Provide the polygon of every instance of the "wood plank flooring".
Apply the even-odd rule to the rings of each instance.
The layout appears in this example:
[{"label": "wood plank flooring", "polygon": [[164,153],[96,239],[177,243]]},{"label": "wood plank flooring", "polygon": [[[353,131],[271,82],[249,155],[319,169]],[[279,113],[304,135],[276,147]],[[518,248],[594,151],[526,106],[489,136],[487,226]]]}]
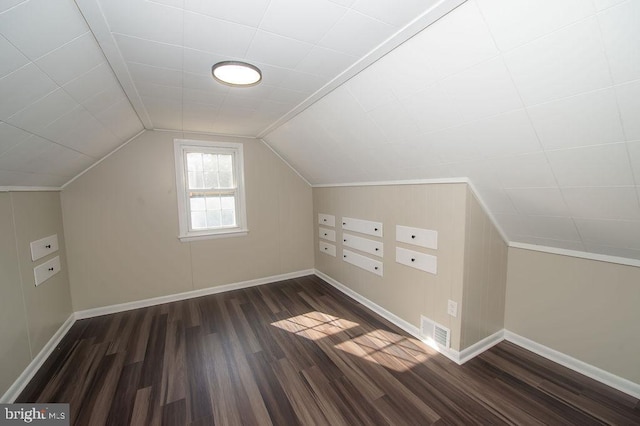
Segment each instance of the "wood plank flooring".
[{"label": "wood plank flooring", "polygon": [[345,425],[512,424],[525,425],[548,424],[595,424],[640,425],[640,401],[539,357],[506,341],[460,367],[314,276],[267,285],[78,321],[20,396],[18,402],[70,402],[72,425]]}]

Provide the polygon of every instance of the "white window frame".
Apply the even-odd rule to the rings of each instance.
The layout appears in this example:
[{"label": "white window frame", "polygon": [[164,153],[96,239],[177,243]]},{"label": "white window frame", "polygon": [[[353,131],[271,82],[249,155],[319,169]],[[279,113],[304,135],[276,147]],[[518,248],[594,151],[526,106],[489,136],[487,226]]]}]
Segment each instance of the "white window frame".
[{"label": "white window frame", "polygon": [[[242,236],[248,234],[244,181],[243,145],[239,143],[206,141],[181,139],[174,139],[174,149],[179,226],[179,233],[178,238],[183,242],[203,239]],[[233,165],[234,181],[236,185],[235,191],[236,209],[236,227],[224,227],[201,230],[190,230],[190,207],[187,183],[186,152],[197,152],[223,154],[233,154]]]}]

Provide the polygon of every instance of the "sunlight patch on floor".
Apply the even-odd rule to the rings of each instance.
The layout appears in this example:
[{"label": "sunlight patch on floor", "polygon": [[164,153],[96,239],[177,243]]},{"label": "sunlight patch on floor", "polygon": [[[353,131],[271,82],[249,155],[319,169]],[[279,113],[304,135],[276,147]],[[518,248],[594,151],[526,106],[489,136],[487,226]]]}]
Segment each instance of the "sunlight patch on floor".
[{"label": "sunlight patch on floor", "polygon": [[[398,372],[404,372],[426,361],[437,353],[417,339],[405,336],[386,330],[378,329],[353,337],[353,329],[359,326],[358,323],[318,311],[314,311],[270,323],[271,325],[304,338],[315,341],[330,338],[335,348],[349,354]],[[338,335],[348,330],[352,330],[351,334]]]},{"label": "sunlight patch on floor", "polygon": [[340,333],[358,326],[359,324],[351,321],[320,312],[314,311],[271,323],[272,325],[281,329],[311,340],[316,340]]},{"label": "sunlight patch on floor", "polygon": [[389,369],[400,372],[404,372],[428,360],[433,354],[427,353],[422,345],[422,348],[416,339],[410,338],[387,331],[378,329],[365,334],[335,345],[336,348],[358,357],[377,364]]}]

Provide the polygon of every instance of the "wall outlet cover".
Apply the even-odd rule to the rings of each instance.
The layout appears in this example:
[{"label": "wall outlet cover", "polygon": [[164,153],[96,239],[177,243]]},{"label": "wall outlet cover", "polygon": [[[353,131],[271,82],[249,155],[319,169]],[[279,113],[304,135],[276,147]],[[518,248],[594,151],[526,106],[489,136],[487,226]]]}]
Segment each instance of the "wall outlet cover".
[{"label": "wall outlet cover", "polygon": [[457,312],[458,306],[457,302],[450,300],[448,300],[447,313],[452,316],[455,317],[457,317]]}]

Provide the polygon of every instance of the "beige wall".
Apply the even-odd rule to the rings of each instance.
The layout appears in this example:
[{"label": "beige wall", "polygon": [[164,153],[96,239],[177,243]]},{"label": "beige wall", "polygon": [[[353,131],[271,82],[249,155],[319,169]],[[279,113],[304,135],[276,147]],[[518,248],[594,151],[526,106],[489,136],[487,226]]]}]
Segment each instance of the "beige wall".
[{"label": "beige wall", "polygon": [[636,383],[640,383],[640,333],[640,268],[514,248],[509,248],[505,329]]},{"label": "beige wall", "polygon": [[[21,192],[19,193],[0,193],[0,342],[0,396],[6,391],[72,313],[66,259],[59,192]],[[57,233],[59,242],[59,251],[34,262],[31,261],[30,242]],[[61,256],[61,271],[39,286],[35,288],[33,271],[34,267],[56,256]]]},{"label": "beige wall", "polygon": [[[420,315],[424,315],[451,329],[451,347],[458,351],[460,347],[460,316],[454,318],[447,315],[447,300],[451,299],[461,303],[462,295],[465,224],[466,184],[440,184],[436,185],[408,185],[314,188],[314,224],[316,268],[411,324],[419,327]],[[342,261],[341,254],[341,244],[337,244],[339,253],[335,258],[318,252],[317,213],[334,214],[337,221],[343,216],[383,222],[384,261],[384,277],[380,277]],[[401,225],[438,230],[438,250],[414,249],[438,256],[438,274],[434,275],[405,266],[395,262],[395,246],[413,249],[410,245],[395,242],[395,225]],[[338,222],[336,228],[338,242],[342,241],[342,232]]]},{"label": "beige wall", "polygon": [[467,189],[464,278],[462,312],[462,339],[461,348],[464,349],[504,328],[505,297],[507,268],[507,246],[499,233],[471,190]]},{"label": "beige wall", "polygon": [[[73,304],[75,311],[183,292],[313,268],[312,229],[312,193],[310,187],[258,139],[225,138],[167,132],[147,131],[65,188],[62,197]],[[244,146],[246,199],[249,234],[243,237],[221,238],[187,243],[178,241],[178,220],[173,143],[174,138],[197,139],[242,142]]]}]

